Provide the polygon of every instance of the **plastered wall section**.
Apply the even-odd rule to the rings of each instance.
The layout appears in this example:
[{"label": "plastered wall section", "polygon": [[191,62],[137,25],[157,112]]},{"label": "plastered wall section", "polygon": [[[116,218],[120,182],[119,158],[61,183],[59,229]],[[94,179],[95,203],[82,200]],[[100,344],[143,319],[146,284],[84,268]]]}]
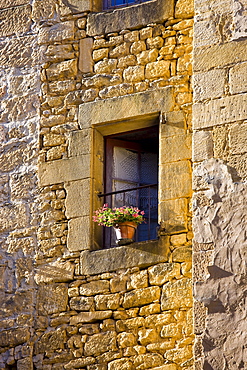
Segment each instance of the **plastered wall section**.
[{"label": "plastered wall section", "polygon": [[246,367],[245,347],[246,337],[243,310],[244,294],[246,288],[244,267],[246,244],[245,232],[246,228],[246,150],[246,125],[247,73],[246,33],[243,28],[246,23],[246,3],[242,1],[205,2],[195,1],[194,67],[193,78],[194,95],[193,118],[193,183],[194,191],[193,206],[194,254],[193,258],[194,266],[195,318],[195,332],[197,336],[195,347],[196,369],[234,369]]}]

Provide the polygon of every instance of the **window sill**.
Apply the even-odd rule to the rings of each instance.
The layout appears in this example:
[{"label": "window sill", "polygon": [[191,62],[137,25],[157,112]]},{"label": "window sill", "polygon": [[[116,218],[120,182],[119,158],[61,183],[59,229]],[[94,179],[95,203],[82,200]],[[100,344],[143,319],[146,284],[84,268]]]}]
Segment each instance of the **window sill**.
[{"label": "window sill", "polygon": [[150,23],[158,23],[173,16],[174,10],[174,0],[154,0],[152,1],[146,2],[139,4],[132,5],[127,7],[116,9],[112,11],[108,10],[104,12],[94,13],[90,13],[88,17],[87,30],[87,34],[90,36],[94,36],[107,33],[118,32],[124,29],[131,29],[140,27],[145,26]]},{"label": "window sill", "polygon": [[168,261],[169,249],[168,243],[166,242],[166,238],[160,238],[162,239],[129,244],[128,246],[117,247],[109,249],[93,251],[85,251],[81,252],[80,265],[81,275],[92,275],[134,267],[147,267],[157,263],[166,262]]}]

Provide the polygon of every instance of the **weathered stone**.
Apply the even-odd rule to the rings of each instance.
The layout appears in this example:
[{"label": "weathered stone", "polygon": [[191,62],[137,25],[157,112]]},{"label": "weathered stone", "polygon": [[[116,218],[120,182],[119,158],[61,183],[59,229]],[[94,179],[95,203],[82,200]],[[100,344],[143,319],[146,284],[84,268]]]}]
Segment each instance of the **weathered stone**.
[{"label": "weathered stone", "polygon": [[104,332],[106,333],[95,334],[90,337],[85,344],[84,351],[86,356],[94,355],[95,356],[99,355],[107,351],[114,351],[117,349],[116,342],[116,333],[114,332]]},{"label": "weathered stone", "polygon": [[43,353],[46,351],[51,352],[49,351],[62,349],[64,348],[64,344],[66,340],[66,333],[64,329],[60,329],[43,334],[35,344],[35,348],[34,350],[35,354]]},{"label": "weathered stone", "polygon": [[74,59],[75,55],[71,44],[63,45],[49,45],[46,50],[45,53],[45,60],[53,62],[56,62],[61,61],[65,59]]},{"label": "weathered stone", "polygon": [[155,49],[155,48],[159,49],[163,46],[164,42],[163,38],[159,36],[158,36],[151,38],[147,38],[146,42],[147,44],[147,48],[150,49]]},{"label": "weathered stone", "polygon": [[12,328],[7,330],[1,331],[0,336],[0,343],[1,347],[14,347],[24,343],[30,338],[30,333],[28,329],[29,328]]},{"label": "weathered stone", "polygon": [[16,7],[12,7],[8,9],[2,10],[0,12],[0,18],[1,26],[0,37],[9,36],[14,34],[18,34],[27,32],[29,30],[31,23],[30,14],[31,16],[31,9],[30,5],[23,5],[23,6],[15,8]]},{"label": "weathered stone", "polygon": [[144,80],[144,67],[142,66],[131,66],[124,70],[123,76],[124,78],[127,82],[137,82],[143,80]]},{"label": "weathered stone", "polygon": [[144,41],[137,41],[135,42],[131,45],[130,50],[131,54],[135,54],[135,55],[140,53],[145,50],[146,50],[146,45]]},{"label": "weathered stone", "polygon": [[53,64],[48,68],[46,70],[47,77],[50,81],[54,80],[63,79],[63,78],[67,79],[75,77],[77,73],[77,61],[75,58],[74,60],[70,60],[61,62],[59,63]]},{"label": "weathered stone", "polygon": [[138,272],[130,275],[129,281],[127,283],[127,289],[137,289],[144,288],[148,286],[148,278],[147,271],[145,270]]},{"label": "weathered stone", "polygon": [[65,141],[65,139],[63,135],[49,134],[43,136],[43,145],[46,146],[55,146],[63,144]]},{"label": "weathered stone", "polygon": [[100,280],[96,281],[92,281],[88,283],[84,284],[80,286],[80,294],[83,295],[89,296],[94,295],[100,293],[108,293],[109,291],[109,281],[105,280]]},{"label": "weathered stone", "polygon": [[33,368],[33,362],[31,357],[25,357],[27,358],[19,359],[17,362],[18,370],[30,370],[28,369],[32,370]]},{"label": "weathered stone", "polygon": [[75,81],[71,80],[66,80],[62,81],[50,82],[48,88],[49,92],[54,95],[57,94],[67,94],[75,89]]},{"label": "weathered stone", "polygon": [[160,60],[162,61],[152,62],[147,64],[146,66],[145,73],[145,77],[148,79],[154,79],[162,77],[169,78],[170,76],[170,71],[169,66],[170,68],[170,62],[168,61]]},{"label": "weathered stone", "polygon": [[[191,136],[188,134],[182,133],[173,136],[163,137],[162,137],[160,142],[161,148],[160,150],[161,156],[160,164],[161,163],[173,162],[191,158]],[[166,150],[168,146],[172,150],[168,151]]]},{"label": "weathered stone", "polygon": [[161,309],[164,310],[169,310],[177,308],[187,307],[191,307],[192,305],[192,285],[191,280],[186,278],[183,278],[179,280],[174,282],[170,282],[166,283],[163,287],[161,299]]},{"label": "weathered stone", "polygon": [[174,278],[179,278],[180,274],[180,265],[175,263],[162,263],[164,264],[159,264],[148,269],[149,279],[150,284],[155,285],[162,285],[166,282]]},{"label": "weathered stone", "polygon": [[75,325],[79,323],[91,323],[106,319],[110,318],[112,315],[112,311],[108,311],[110,310],[106,311],[100,311],[86,312],[82,312],[79,314],[75,316],[72,316],[70,320],[70,325]]},{"label": "weathered stone", "polygon": [[98,61],[100,62],[95,63],[94,68],[95,73],[112,73],[115,68],[116,70],[117,63],[117,59],[105,59],[102,61]]},{"label": "weathered stone", "polygon": [[129,44],[125,42],[113,48],[109,53],[109,57],[112,58],[117,58],[125,56],[129,54]]},{"label": "weathered stone", "polygon": [[118,359],[111,362],[110,362],[108,366],[109,370],[134,370],[134,367],[131,361],[127,359]]},{"label": "weathered stone", "polygon": [[172,259],[174,262],[178,262],[191,261],[192,255],[192,249],[189,247],[177,247],[172,253]]},{"label": "weathered stone", "polygon": [[49,284],[45,286],[40,286],[38,290],[38,295],[37,300],[38,298],[37,308],[40,315],[44,315],[66,311],[66,309],[68,301],[68,289],[66,284]]},{"label": "weathered stone", "polygon": [[55,262],[48,263],[42,266],[42,265],[38,266],[36,270],[36,273],[34,278],[36,283],[39,284],[42,282],[65,282],[73,280],[74,274],[74,268],[73,264],[68,261],[67,262],[53,261]]},{"label": "weathered stone", "polygon": [[117,338],[118,344],[120,348],[132,347],[133,346],[137,343],[136,338],[132,333],[123,332],[123,333],[118,334]]},{"label": "weathered stone", "polygon": [[223,98],[210,101],[204,104],[200,103],[196,103],[193,107],[194,113],[193,120],[195,129],[210,127],[221,124],[243,120],[247,118],[247,113],[243,107],[245,106],[247,98],[247,94],[241,94],[233,96],[227,96]]},{"label": "weathered stone", "polygon": [[55,42],[68,41],[73,40],[74,36],[74,22],[72,21],[67,21],[62,23],[58,23],[52,26],[48,27],[44,27],[40,29],[39,34],[39,43],[42,44]]},{"label": "weathered stone", "polygon": [[159,336],[159,335],[155,329],[142,329],[138,331],[138,340],[141,345],[145,346],[151,343],[158,341],[160,337]]},{"label": "weathered stone", "polygon": [[214,69],[216,70],[207,71],[209,72],[198,73],[193,76],[194,90],[194,100],[197,101],[201,101],[205,99],[220,97],[224,95],[225,82],[226,76],[226,71],[222,69]]},{"label": "weathered stone", "polygon": [[151,303],[154,301],[159,299],[160,295],[160,288],[158,287],[147,287],[149,288],[144,288],[125,293],[124,297],[123,306],[124,308],[128,308],[132,307],[139,306]]},{"label": "weathered stone", "polygon": [[95,298],[96,310],[114,310],[118,308],[120,303],[120,296],[117,292],[116,294],[112,294],[96,295]]},{"label": "weathered stone", "polygon": [[137,318],[133,318],[125,320],[118,320],[116,323],[116,328],[118,332],[121,332],[136,329],[142,327],[145,323],[144,318],[142,317],[135,317]]},{"label": "weathered stone", "polygon": [[229,138],[230,152],[233,154],[237,154],[244,153],[247,151],[246,148],[246,138],[247,140],[246,133],[247,123],[241,123],[243,124],[232,125],[229,132]]},{"label": "weathered stone", "polygon": [[152,314],[159,313],[160,313],[161,309],[160,308],[160,304],[158,303],[154,303],[149,305],[148,305],[140,308],[139,315],[142,316],[148,316]]},{"label": "weathered stone", "polygon": [[133,87],[131,84],[127,83],[122,83],[124,84],[119,84],[121,85],[107,87],[102,90],[99,92],[99,96],[103,99],[111,98],[123,95],[125,95],[133,93]]},{"label": "weathered stone", "polygon": [[93,39],[91,38],[85,38],[80,40],[80,45],[79,64],[79,68],[81,72],[85,73],[92,72],[93,70],[92,50],[93,43]]},{"label": "weathered stone", "polygon": [[156,367],[162,365],[164,362],[164,360],[162,356],[158,354],[145,354],[141,355],[138,355],[134,360],[134,365],[136,370],[141,370]]},{"label": "weathered stone", "polygon": [[63,367],[66,369],[77,369],[93,364],[95,362],[95,358],[93,357],[81,357],[83,358],[76,359],[71,361]]},{"label": "weathered stone", "polygon": [[158,326],[162,326],[171,322],[172,320],[172,316],[170,312],[166,312],[168,313],[154,314],[153,314],[145,318],[145,327],[150,328],[155,328]]}]

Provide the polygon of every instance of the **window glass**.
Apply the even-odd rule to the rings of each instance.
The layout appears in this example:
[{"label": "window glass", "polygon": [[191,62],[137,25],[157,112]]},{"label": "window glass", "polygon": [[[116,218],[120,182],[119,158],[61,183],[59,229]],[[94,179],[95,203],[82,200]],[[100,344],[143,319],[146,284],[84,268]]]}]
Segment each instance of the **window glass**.
[{"label": "window glass", "polygon": [[104,9],[109,9],[113,8],[122,7],[130,5],[137,4],[148,1],[150,0],[104,0]]}]

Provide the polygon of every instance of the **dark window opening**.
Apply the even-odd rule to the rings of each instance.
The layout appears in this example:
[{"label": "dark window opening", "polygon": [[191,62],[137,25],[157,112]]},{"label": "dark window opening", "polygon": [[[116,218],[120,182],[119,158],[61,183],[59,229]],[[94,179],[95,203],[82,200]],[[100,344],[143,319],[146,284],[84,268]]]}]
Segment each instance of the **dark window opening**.
[{"label": "dark window opening", "polygon": [[112,9],[120,7],[125,7],[130,5],[139,4],[150,0],[104,0],[103,6],[103,10]]},{"label": "dark window opening", "polygon": [[[104,203],[107,203],[110,207],[133,206],[137,207],[145,212],[145,218],[146,222],[138,226],[135,236],[135,241],[139,242],[147,240],[157,239],[158,216],[158,143],[158,126],[123,133],[105,137],[105,194],[113,192],[117,193],[105,196]],[[104,244],[105,248],[116,246],[116,240],[115,231],[110,228],[104,228]]]}]

